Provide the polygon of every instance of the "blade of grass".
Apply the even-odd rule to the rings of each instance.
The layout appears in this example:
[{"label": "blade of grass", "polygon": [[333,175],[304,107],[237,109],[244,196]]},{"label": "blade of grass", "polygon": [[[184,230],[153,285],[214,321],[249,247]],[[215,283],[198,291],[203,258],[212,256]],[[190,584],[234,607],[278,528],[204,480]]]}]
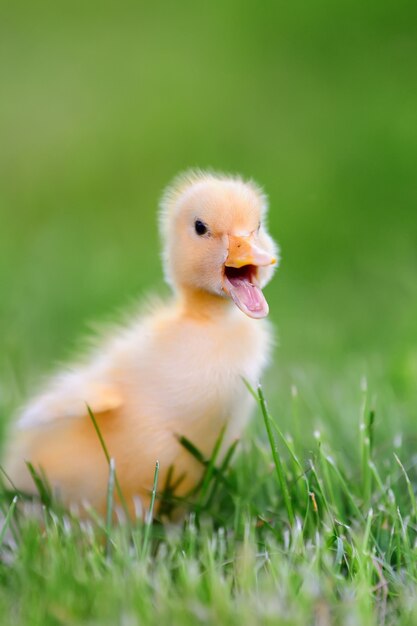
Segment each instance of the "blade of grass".
[{"label": "blade of grass", "polygon": [[221,430],[217,439],[210,458],[204,475],[198,500],[196,508],[197,512],[200,512],[203,505],[204,500],[212,479],[216,461],[224,438],[225,430],[226,426],[224,425]]},{"label": "blade of grass", "polygon": [[19,490],[15,485],[11,478],[3,467],[0,464],[0,471],[4,476],[11,486],[14,491],[18,493],[19,493],[20,496]]},{"label": "blade of grass", "polygon": [[[306,531],[310,501],[310,487],[307,473],[296,455],[293,444],[290,443],[281,430],[276,422],[271,419],[270,418],[270,423],[275,430],[278,436],[284,445],[292,460],[295,469],[303,479],[305,486],[306,508],[306,512],[304,516],[303,533]],[[245,378],[243,380],[248,390],[258,403],[259,405],[259,399],[256,393],[250,384]],[[284,474],[284,467],[283,472]]]},{"label": "blade of grass", "polygon": [[258,397],[269,441],[277,477],[282,493],[290,526],[293,527],[294,525],[295,518],[290,495],[284,473],[282,462],[278,453],[271,426],[272,419],[268,412],[265,399],[262,388],[259,384],[258,389]]},{"label": "blade of grass", "polygon": [[369,507],[371,496],[373,475],[370,467],[371,453],[371,444],[368,435],[363,438],[362,459],[363,489],[363,500],[365,509]]},{"label": "blade of grass", "polygon": [[340,503],[336,499],[334,487],[330,475],[329,471],[329,467],[325,453],[323,451],[323,444],[320,438],[318,442],[318,454],[320,465],[321,472],[323,476],[323,483],[325,490],[328,494],[330,503],[333,511],[338,511],[340,516],[342,509]]},{"label": "blade of grass", "polygon": [[344,477],[338,466],[336,464],[332,457],[326,455],[326,459],[329,465],[334,472],[337,478],[354,513],[358,519],[364,520],[365,519],[363,514],[360,510],[354,499],[351,488],[349,486],[348,481]]},{"label": "blade of grass", "polygon": [[[87,409],[97,435],[109,466],[110,466],[110,455],[98,424],[96,419],[91,409],[87,403]],[[130,513],[119,482],[115,472],[114,480],[118,496],[126,517],[127,521],[130,521]]]},{"label": "blade of grass", "polygon": [[371,454],[372,454],[374,443],[375,418],[375,411],[376,410],[372,409],[368,412],[367,431],[367,435],[369,439],[370,445],[370,450]]},{"label": "blade of grass", "polygon": [[[314,477],[316,485],[316,491],[320,497],[321,500],[327,513],[333,528],[335,535],[338,536],[338,530],[329,502],[323,489],[322,483],[318,475],[314,465],[312,461],[310,461],[310,465],[311,475]],[[315,507],[317,507],[317,502]]]},{"label": "blade of grass", "polygon": [[174,469],[173,465],[170,465],[167,474],[165,482],[163,489],[159,491],[158,495],[159,505],[159,514],[161,518],[165,517],[170,515],[174,507],[174,503],[173,499],[174,497],[175,491],[178,487],[183,481],[185,477],[185,473],[180,474],[177,479],[173,480],[174,474]]},{"label": "blade of grass", "polygon": [[[200,450],[188,439],[182,435],[177,435],[178,442],[201,464],[205,467],[207,467],[210,461],[206,459]],[[213,474],[218,477],[220,481],[224,483],[228,488],[231,488],[226,478],[220,474],[218,469],[214,466],[212,469]],[[200,484],[198,487],[192,489],[190,493],[192,493],[200,488]]]},{"label": "blade of grass", "polygon": [[223,477],[229,466],[232,458],[239,442],[239,439],[236,439],[230,446],[226,453],[218,472],[215,476],[212,489],[210,493],[206,504],[207,508],[209,508],[213,501],[219,485],[220,481],[220,477]]},{"label": "blade of grass", "polygon": [[[296,455],[293,447],[286,438],[276,422],[270,417],[270,423],[277,433],[279,437],[283,443],[291,457],[294,463],[302,475],[304,473],[304,469],[301,463]],[[255,391],[247,380],[243,379],[246,387],[250,393],[256,400],[259,405],[260,402],[259,398]]]},{"label": "blade of grass", "polygon": [[373,478],[381,494],[386,492],[386,487],[384,486],[375,463],[372,461],[370,461],[369,464],[370,469],[373,475]]},{"label": "blade of grass", "polygon": [[109,465],[109,473],[107,493],[106,523],[106,557],[109,558],[111,554],[112,542],[111,538],[113,513],[114,499],[115,475],[115,462],[114,458],[110,458]]},{"label": "blade of grass", "polygon": [[32,463],[26,460],[26,465],[29,471],[37,489],[39,494],[40,499],[43,505],[50,507],[52,503],[52,495],[50,487],[46,479],[45,475],[41,476],[35,469]]},{"label": "blade of grass", "polygon": [[366,554],[367,554],[368,550],[369,541],[371,536],[371,530],[373,518],[373,512],[372,508],[368,510],[368,514],[366,519],[366,523],[365,530],[362,542],[362,552]]},{"label": "blade of grass", "polygon": [[184,435],[179,435],[178,438],[179,443],[198,461],[203,465],[206,466],[208,462],[207,461],[204,456],[198,448],[188,439]]},{"label": "blade of grass", "polygon": [[9,508],[2,527],[0,533],[0,546],[2,545],[8,528],[15,510],[18,499],[18,496],[15,496],[13,499],[11,504]]},{"label": "blade of grass", "polygon": [[400,467],[406,481],[407,488],[411,505],[412,507],[413,515],[415,523],[417,523],[417,506],[416,499],[411,481],[403,465],[398,456],[394,452],[394,457],[396,461]]},{"label": "blade of grass", "polygon": [[247,389],[254,399],[255,399],[256,403],[259,403],[259,400],[258,395],[251,385],[248,380],[242,377],[242,380]]},{"label": "blade of grass", "polygon": [[155,466],[153,485],[151,496],[150,504],[145,523],[145,528],[143,542],[142,552],[142,556],[147,556],[148,550],[150,535],[153,519],[153,514],[157,489],[159,473],[159,462],[157,459]]},{"label": "blade of grass", "polygon": [[362,401],[360,411],[360,439],[362,471],[362,497],[365,510],[369,509],[372,485],[372,473],[369,466],[369,462],[371,459],[371,439],[373,436],[373,431],[374,415],[373,411],[367,411],[368,401],[368,386],[365,377],[361,382]]}]

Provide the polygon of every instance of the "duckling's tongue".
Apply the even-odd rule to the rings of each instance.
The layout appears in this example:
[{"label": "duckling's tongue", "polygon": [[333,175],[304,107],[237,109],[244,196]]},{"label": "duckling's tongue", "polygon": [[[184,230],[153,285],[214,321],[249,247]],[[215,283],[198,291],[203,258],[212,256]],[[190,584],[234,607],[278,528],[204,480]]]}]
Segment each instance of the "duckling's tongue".
[{"label": "duckling's tongue", "polygon": [[245,277],[231,277],[227,279],[229,293],[236,305],[248,316],[257,319],[262,318],[267,316],[269,312],[269,306],[259,286],[251,282]]}]

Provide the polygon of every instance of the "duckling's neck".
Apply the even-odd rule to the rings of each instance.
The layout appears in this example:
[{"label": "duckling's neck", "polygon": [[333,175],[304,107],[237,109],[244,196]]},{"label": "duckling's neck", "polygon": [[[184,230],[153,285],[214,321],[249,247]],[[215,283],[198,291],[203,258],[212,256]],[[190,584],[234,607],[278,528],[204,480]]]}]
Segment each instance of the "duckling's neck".
[{"label": "duckling's neck", "polygon": [[228,315],[233,312],[234,304],[228,298],[201,290],[187,288],[179,289],[179,301],[182,314],[186,317],[204,320],[216,318]]}]

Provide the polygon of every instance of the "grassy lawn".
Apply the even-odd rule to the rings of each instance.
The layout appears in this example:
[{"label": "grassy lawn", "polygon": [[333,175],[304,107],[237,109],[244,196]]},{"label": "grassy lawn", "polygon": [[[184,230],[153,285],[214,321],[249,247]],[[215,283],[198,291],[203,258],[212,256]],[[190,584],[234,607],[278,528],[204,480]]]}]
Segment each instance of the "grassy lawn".
[{"label": "grassy lawn", "polygon": [[[206,481],[181,524],[112,524],[93,518],[89,524],[46,505],[42,524],[11,511],[6,535],[0,534],[0,623],[22,625],[240,624],[359,625],[417,623],[416,415],[417,411],[417,175],[416,9],[407,2],[332,3],[326,0],[304,5],[268,1],[259,5],[230,0],[201,6],[188,2],[149,6],[144,3],[102,4],[3,3],[0,24],[0,140],[0,441],[17,407],[61,361],[70,358],[92,321],[104,322],[149,293],[166,294],[159,259],[156,212],[161,190],[179,170],[196,165],[240,172],[262,183],[271,201],[270,231],[282,246],[283,265],[266,292],[278,338],[274,361],[262,384],[269,408],[259,405],[250,427],[234,450],[227,468],[206,458]],[[6,516],[11,499],[5,494],[0,503]]]}]

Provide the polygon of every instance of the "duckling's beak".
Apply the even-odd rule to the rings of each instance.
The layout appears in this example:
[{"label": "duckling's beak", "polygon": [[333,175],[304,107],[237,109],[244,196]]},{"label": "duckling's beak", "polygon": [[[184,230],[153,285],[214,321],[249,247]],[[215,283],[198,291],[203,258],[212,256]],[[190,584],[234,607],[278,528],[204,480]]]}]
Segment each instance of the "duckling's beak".
[{"label": "duckling's beak", "polygon": [[229,235],[229,251],[225,266],[233,268],[241,268],[248,265],[252,265],[258,267],[272,265],[276,263],[276,259],[256,244],[253,235],[245,236],[235,236]]},{"label": "duckling's beak", "polygon": [[254,235],[242,236],[235,236],[229,235],[229,248],[224,270],[223,288],[241,310],[250,317],[257,319],[265,317],[269,314],[269,307],[258,282],[258,268],[275,264],[277,260],[268,252],[259,246],[255,241]]}]

